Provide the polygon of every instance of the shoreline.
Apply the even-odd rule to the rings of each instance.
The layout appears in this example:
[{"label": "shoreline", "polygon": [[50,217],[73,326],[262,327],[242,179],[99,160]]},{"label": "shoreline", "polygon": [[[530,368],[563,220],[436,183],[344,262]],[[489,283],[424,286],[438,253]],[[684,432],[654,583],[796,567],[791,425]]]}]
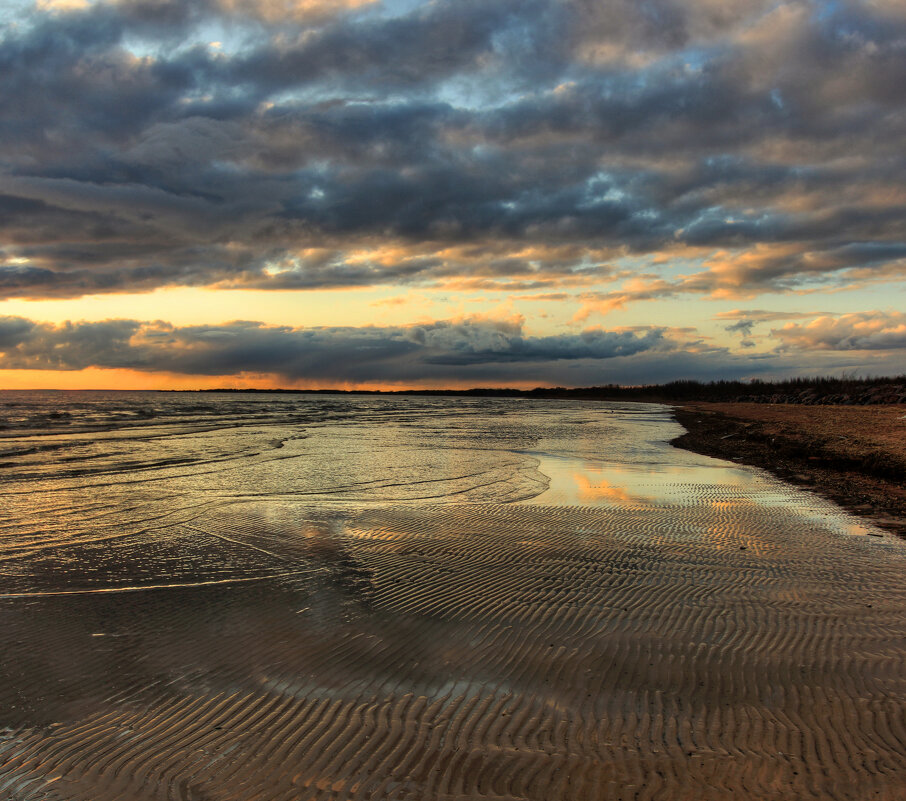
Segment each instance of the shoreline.
[{"label": "shoreline", "polygon": [[[120,433],[120,421],[145,411],[145,398],[125,398],[100,409],[111,431],[88,446],[84,435],[18,446],[4,457],[5,500],[0,585],[3,679],[0,685],[0,798],[111,801],[126,799],[522,799],[530,801],[727,799],[889,801],[906,797],[906,696],[901,669],[906,651],[906,550],[899,541],[753,469],[707,459],[666,444],[681,430],[667,405],[559,403],[321,403],[307,404],[161,403],[155,428]],[[895,449],[906,409],[762,409],[749,415],[862,419],[868,443],[885,442],[881,422],[890,416]],[[86,414],[81,398],[41,413]],[[691,410],[704,428],[715,426],[709,415]]]},{"label": "shoreline", "polygon": [[809,406],[782,404],[696,402],[673,406],[674,417],[687,431],[670,442],[673,446],[709,456],[762,468],[784,481],[815,492],[879,527],[906,539],[906,405],[867,407]]}]

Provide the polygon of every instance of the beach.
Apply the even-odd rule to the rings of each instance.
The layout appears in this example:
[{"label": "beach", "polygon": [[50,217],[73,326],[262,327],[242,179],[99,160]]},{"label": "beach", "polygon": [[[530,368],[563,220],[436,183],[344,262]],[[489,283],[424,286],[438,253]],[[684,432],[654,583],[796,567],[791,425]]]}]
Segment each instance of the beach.
[{"label": "beach", "polygon": [[698,402],[676,407],[674,414],[687,431],[672,444],[704,454],[765,468],[785,481],[809,488],[885,529],[906,537],[906,404],[893,404],[849,406],[824,404],[814,405],[782,403]]},{"label": "beach", "polygon": [[893,534],[758,469],[670,446],[683,432],[668,405],[540,400],[207,396],[184,393],[130,393],[57,397],[7,393],[1,445],[6,508],[0,526],[0,799],[525,799],[901,799],[906,793],[906,544]]}]

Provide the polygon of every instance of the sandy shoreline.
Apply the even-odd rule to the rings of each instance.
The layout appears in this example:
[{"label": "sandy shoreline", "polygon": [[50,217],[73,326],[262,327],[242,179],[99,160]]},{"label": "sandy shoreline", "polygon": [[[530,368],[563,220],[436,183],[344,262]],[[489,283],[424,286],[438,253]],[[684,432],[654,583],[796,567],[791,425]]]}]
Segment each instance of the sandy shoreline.
[{"label": "sandy shoreline", "polygon": [[906,406],[824,406],[746,403],[698,402],[676,407],[673,414],[688,432],[673,440],[672,444],[699,453],[760,467],[791,483],[814,491],[884,528],[906,538]]},{"label": "sandy shoreline", "polygon": [[[11,644],[4,652],[6,731],[0,741],[0,777],[15,801],[153,799],[515,799],[589,801],[604,799],[899,799],[906,790],[906,719],[903,700],[903,549],[896,543],[810,530],[804,535],[752,505],[728,517],[719,504],[682,523],[675,508],[630,509],[603,516],[595,510],[537,506],[386,509],[331,519],[314,510],[244,505],[228,518],[237,543],[278,531],[287,539],[271,551],[279,558],[301,558],[289,535],[305,520],[309,575],[233,586],[196,586],[121,595],[87,593],[77,599],[37,596],[29,603],[1,602]],[[204,530],[223,518],[223,511],[196,522]]]},{"label": "sandy shoreline", "polygon": [[[750,469],[668,446],[680,429],[665,406],[537,403],[356,402],[340,420],[301,426],[300,409],[187,437],[162,424],[158,438],[118,431],[94,452],[76,436],[63,452],[82,461],[49,460],[25,447],[7,474],[7,507],[0,519],[0,801],[828,801],[900,801],[906,794],[906,544],[817,497]],[[195,466],[160,464],[178,448]]]}]

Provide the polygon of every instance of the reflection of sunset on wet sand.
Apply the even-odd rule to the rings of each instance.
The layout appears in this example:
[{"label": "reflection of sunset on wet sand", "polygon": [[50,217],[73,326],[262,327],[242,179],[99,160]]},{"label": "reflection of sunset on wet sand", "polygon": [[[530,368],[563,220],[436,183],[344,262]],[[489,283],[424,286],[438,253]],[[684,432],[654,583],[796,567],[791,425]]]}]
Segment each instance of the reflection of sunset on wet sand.
[{"label": "reflection of sunset on wet sand", "polygon": [[598,478],[594,483],[587,473],[573,473],[572,478],[576,488],[576,494],[579,500],[586,502],[598,502],[605,501],[626,508],[637,508],[642,504],[635,498],[622,486],[608,484],[603,478]]},{"label": "reflection of sunset on wet sand", "polygon": [[[123,799],[529,799],[536,801],[876,798],[897,801],[906,789],[903,660],[905,641],[904,546],[817,499],[755,471],[671,448],[665,443],[679,431],[665,407],[510,400],[199,396],[163,396],[112,394],[79,399],[60,424],[59,405],[33,402],[4,440],[7,511],[0,522],[0,599],[4,681],[0,687],[0,797],[24,801],[119,801]],[[56,433],[34,433],[44,414]]]}]

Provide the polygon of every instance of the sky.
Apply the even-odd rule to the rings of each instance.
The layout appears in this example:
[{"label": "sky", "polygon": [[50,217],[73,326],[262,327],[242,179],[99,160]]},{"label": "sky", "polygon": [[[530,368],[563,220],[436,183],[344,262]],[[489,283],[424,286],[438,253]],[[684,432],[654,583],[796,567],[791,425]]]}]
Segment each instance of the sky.
[{"label": "sky", "polygon": [[886,375],[906,373],[906,4],[901,0],[210,0],[0,0],[0,388],[87,388],[580,386],[807,375]]}]

